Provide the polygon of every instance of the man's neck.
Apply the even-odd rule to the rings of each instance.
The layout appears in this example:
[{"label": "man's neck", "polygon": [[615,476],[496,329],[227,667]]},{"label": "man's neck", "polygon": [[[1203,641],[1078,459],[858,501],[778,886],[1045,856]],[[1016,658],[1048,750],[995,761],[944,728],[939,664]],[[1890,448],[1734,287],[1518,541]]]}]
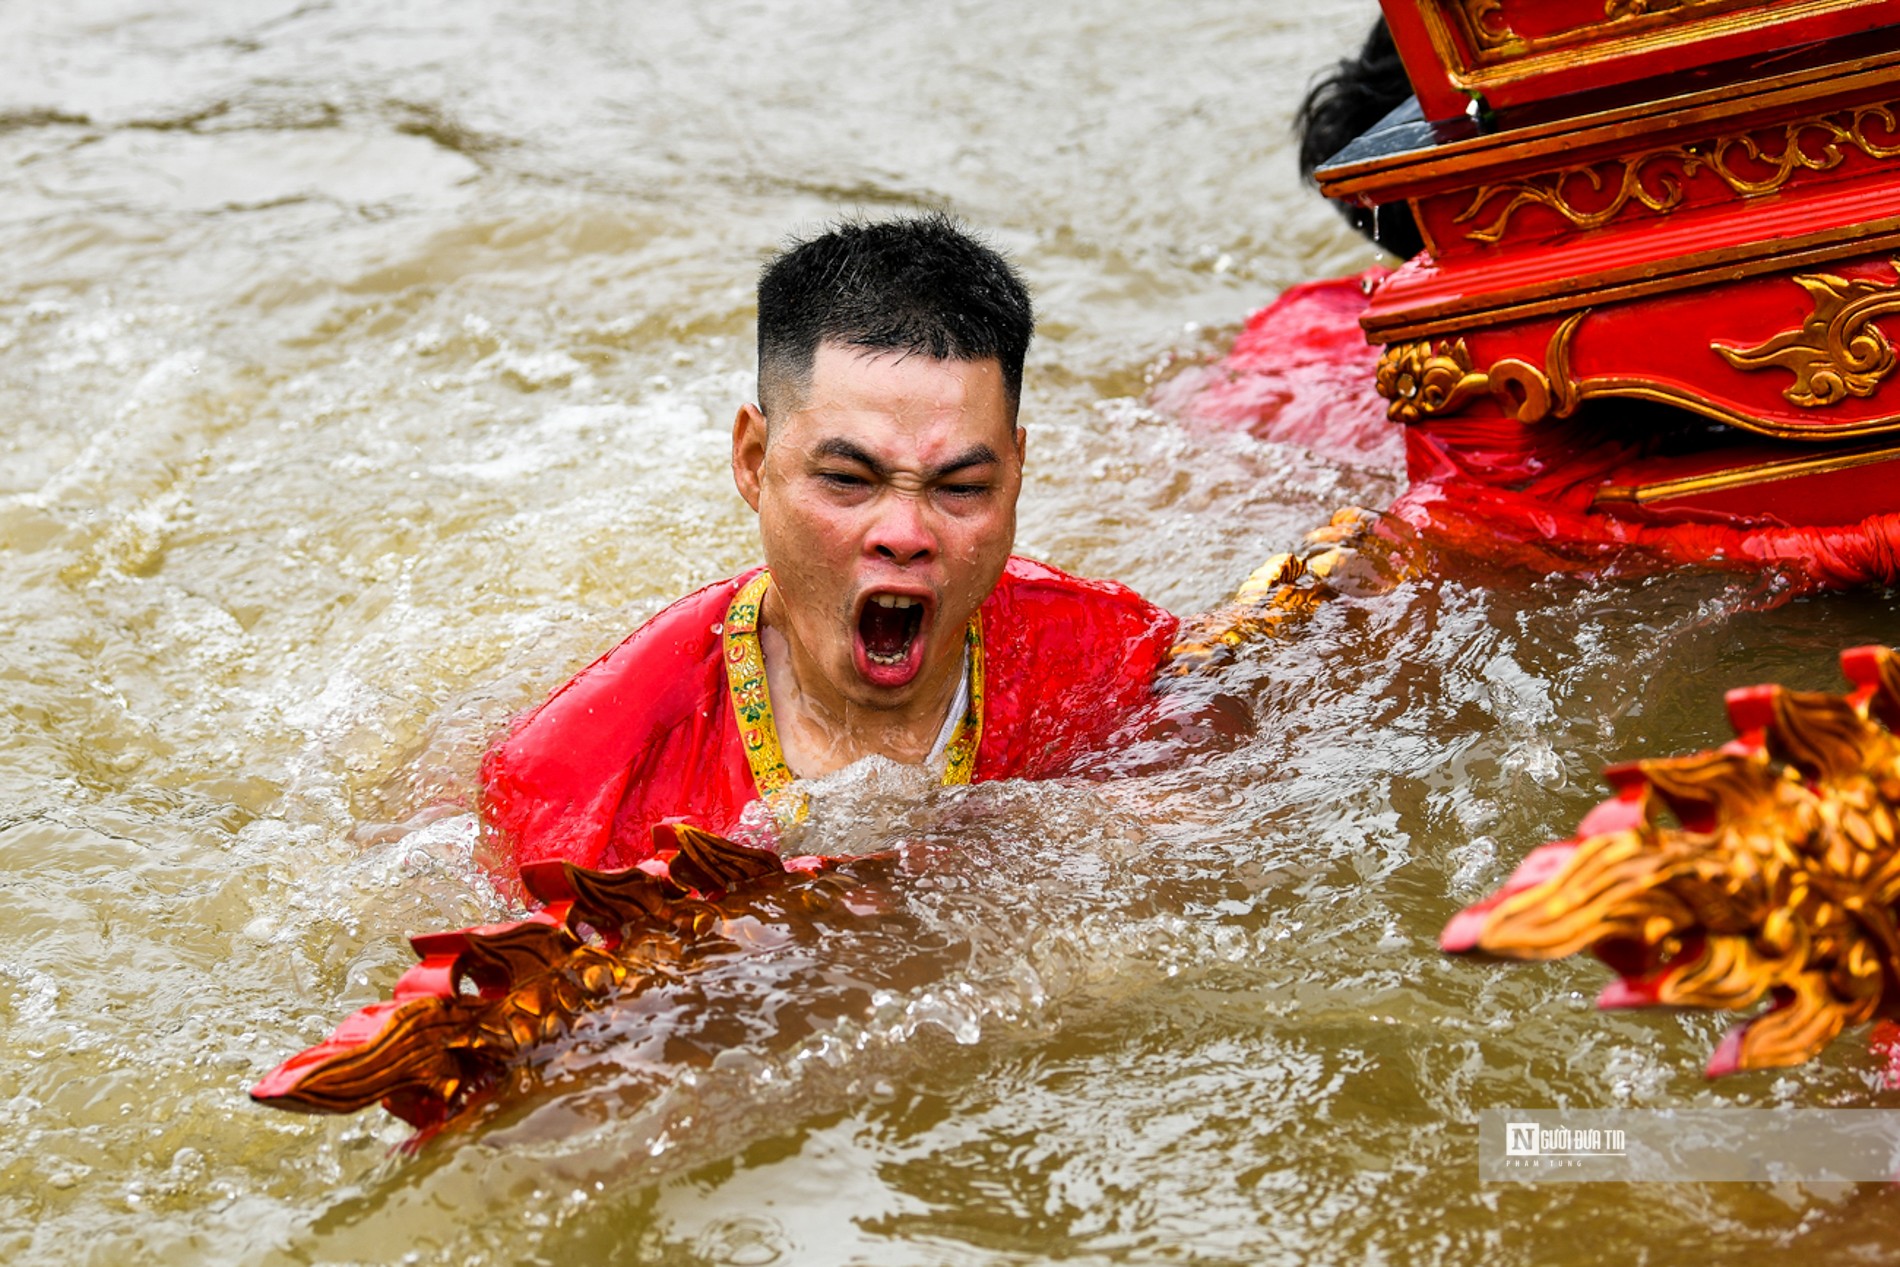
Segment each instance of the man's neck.
[{"label": "man's neck", "polygon": [[829,688],[821,672],[799,650],[782,626],[772,623],[768,599],[759,630],[773,714],[786,764],[801,778],[822,777],[868,756],[879,755],[904,764],[919,764],[929,758],[957,692],[963,661],[961,654],[936,670],[909,708],[885,710],[854,705]]}]

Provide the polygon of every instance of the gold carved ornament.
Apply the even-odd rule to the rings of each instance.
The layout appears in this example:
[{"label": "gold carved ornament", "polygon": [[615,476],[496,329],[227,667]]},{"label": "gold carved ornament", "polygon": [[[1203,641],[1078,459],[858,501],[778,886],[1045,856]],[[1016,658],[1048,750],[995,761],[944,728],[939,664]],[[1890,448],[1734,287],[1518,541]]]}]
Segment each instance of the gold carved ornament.
[{"label": "gold carved ornament", "polygon": [[[1565,33],[1563,40],[1569,42],[1588,37],[1602,27],[1610,27],[1659,14],[1703,8],[1739,8],[1735,0],[1605,0],[1602,23],[1587,24]],[[1495,50],[1518,44],[1531,45],[1550,43],[1550,40],[1526,40],[1516,34],[1503,14],[1503,0],[1459,0],[1467,29],[1480,48]]]},{"label": "gold carved ornament", "polygon": [[[1893,102],[1792,122],[1784,127],[1779,153],[1770,153],[1750,134],[1723,136],[1706,142],[1660,148],[1601,164],[1564,169],[1547,175],[1482,186],[1452,222],[1463,225],[1479,217],[1502,196],[1504,203],[1486,223],[1465,233],[1468,240],[1492,246],[1504,238],[1514,215],[1525,206],[1544,206],[1577,230],[1598,229],[1615,219],[1632,203],[1662,216],[1675,211],[1686,199],[1686,181],[1706,169],[1734,193],[1750,198],[1779,191],[1799,171],[1828,171],[1844,162],[1844,145],[1878,161],[1900,158],[1900,124]],[[1754,177],[1736,169],[1738,158],[1767,170]],[[1878,123],[1887,140],[1869,134],[1868,123]],[[1589,186],[1584,206],[1577,201],[1579,184]],[[1589,208],[1606,189],[1615,182],[1607,200]]]},{"label": "gold carved ornament", "polygon": [[1672,11],[1682,8],[1696,6],[1698,0],[1605,0],[1605,18],[1610,21],[1630,19],[1656,13]]},{"label": "gold carved ornament", "polygon": [[[705,967],[789,941],[820,916],[833,920],[873,909],[858,879],[827,859],[782,859],[770,850],[742,845],[680,823],[654,828],[655,843],[668,845],[641,866],[613,872],[592,871],[561,861],[523,867],[524,886],[545,907],[523,921],[411,938],[421,961],[397,982],[390,1000],[366,1007],[345,1020],[326,1041],[286,1061],[251,1089],[253,1100],[272,1107],[307,1112],[350,1113],[377,1103],[420,1130],[416,1143],[488,1095],[538,1047],[567,1035],[584,1014]],[[848,859],[853,873],[876,873],[878,858]]]},{"label": "gold carved ornament", "polygon": [[1841,657],[1854,689],[1845,696],[1760,687],[1729,693],[1729,711],[1740,738],[1716,751],[1613,768],[1606,776],[1619,793],[1585,818],[1573,838],[1533,850],[1497,893],[1456,915],[1440,937],[1445,951],[1519,960],[1551,960],[1590,950],[1619,975],[1598,997],[1599,1008],[1670,1006],[1740,1011],[1768,999],[1768,1009],[1727,1033],[1710,1060],[1709,1075],[1800,1064],[1818,1054],[1847,1027],[1900,1012],[1900,668],[1900,657],[1886,647],[1861,647]]},{"label": "gold carved ornament", "polygon": [[[1518,37],[1503,14],[1502,0],[1461,0],[1468,28],[1481,48],[1495,49],[1519,42]],[[1722,2],[1722,0],[1605,0],[1604,19],[1606,24],[1612,24],[1658,13]]]},{"label": "gold carved ornament", "polygon": [[1216,670],[1233,661],[1246,644],[1295,629],[1341,591],[1359,595],[1383,592],[1422,574],[1419,546],[1411,529],[1398,519],[1354,506],[1338,510],[1327,525],[1307,534],[1302,552],[1275,554],[1253,572],[1226,603],[1216,609],[1183,620],[1170,652],[1167,674],[1178,678]]},{"label": "gold carved ornament", "polygon": [[1749,371],[1777,367],[1793,372],[1796,381],[1782,393],[1789,402],[1804,408],[1818,408],[1872,395],[1896,366],[1896,353],[1884,333],[1872,323],[1879,318],[1900,312],[1900,260],[1895,260],[1896,281],[1850,280],[1831,274],[1798,274],[1792,279],[1808,293],[1815,309],[1799,328],[1786,331],[1753,348],[1741,349],[1713,342],[1711,346],[1731,367]]},{"label": "gold carved ornament", "polygon": [[1517,37],[1502,16],[1502,0],[1462,0],[1467,28],[1480,48],[1493,49],[1513,43]]},{"label": "gold carved ornament", "polygon": [[1542,369],[1518,358],[1503,358],[1484,370],[1477,370],[1464,340],[1435,343],[1428,340],[1392,344],[1382,352],[1375,373],[1375,388],[1387,401],[1388,420],[1409,425],[1430,418],[1453,414],[1485,392],[1495,396],[1507,414],[1528,425],[1552,416],[1567,417],[1579,402],[1578,388],[1568,371],[1569,351],[1577,329],[1589,310],[1568,315],[1552,335]]}]

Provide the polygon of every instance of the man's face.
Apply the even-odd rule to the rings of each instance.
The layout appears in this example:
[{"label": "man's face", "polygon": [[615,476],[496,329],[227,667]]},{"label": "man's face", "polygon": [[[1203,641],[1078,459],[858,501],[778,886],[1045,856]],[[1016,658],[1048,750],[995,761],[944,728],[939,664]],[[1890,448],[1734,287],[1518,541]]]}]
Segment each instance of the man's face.
[{"label": "man's face", "polygon": [[741,493],[759,514],[764,550],[779,601],[770,614],[790,643],[803,690],[819,687],[803,679],[816,670],[837,705],[900,711],[938,690],[960,662],[966,622],[998,582],[1013,544],[1023,456],[1023,432],[1015,427],[998,362],[941,360],[827,343],[819,346],[805,400],[769,424],[752,405],[741,410],[734,429],[733,473]]}]

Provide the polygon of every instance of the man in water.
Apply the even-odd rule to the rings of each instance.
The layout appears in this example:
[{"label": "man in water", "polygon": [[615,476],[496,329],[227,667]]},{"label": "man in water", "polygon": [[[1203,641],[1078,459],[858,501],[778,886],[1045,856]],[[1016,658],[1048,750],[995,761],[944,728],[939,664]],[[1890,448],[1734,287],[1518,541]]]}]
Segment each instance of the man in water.
[{"label": "man in water", "polygon": [[946,782],[1059,775],[1100,744],[1149,694],[1176,634],[1177,620],[1116,583],[1081,580],[1011,554],[1026,445],[1017,415],[1033,313],[1026,287],[1007,262],[941,215],[840,227],[785,251],[766,268],[758,287],[758,402],[740,407],[733,427],[732,470],[739,493],[758,515],[765,565],[681,598],[558,691],[489,753],[482,770],[484,817],[515,864],[560,857],[591,867],[631,866],[650,854],[652,826],[676,818],[722,834],[755,834],[795,822],[803,801],[793,785],[871,757],[928,766]]}]

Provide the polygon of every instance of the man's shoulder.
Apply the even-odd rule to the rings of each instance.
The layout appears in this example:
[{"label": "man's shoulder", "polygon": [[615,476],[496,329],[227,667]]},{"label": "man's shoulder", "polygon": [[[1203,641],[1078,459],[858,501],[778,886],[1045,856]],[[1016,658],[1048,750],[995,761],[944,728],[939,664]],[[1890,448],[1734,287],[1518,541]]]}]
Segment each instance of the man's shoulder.
[{"label": "man's shoulder", "polygon": [[512,844],[518,862],[556,856],[599,866],[618,807],[637,764],[652,764],[666,746],[697,754],[702,762],[716,762],[723,686],[722,623],[734,595],[760,568],[691,592],[653,616],[615,647],[568,680],[543,703],[517,721],[506,736],[488,750],[481,767],[484,815]]},{"label": "man's shoulder", "polygon": [[983,608],[986,642],[1000,652],[1028,652],[1045,661],[1052,656],[1104,665],[1119,663],[1130,657],[1153,658],[1155,644],[1165,650],[1178,624],[1177,618],[1119,582],[1075,576],[1035,560],[1011,556],[1002,579]]},{"label": "man's shoulder", "polygon": [[563,749],[597,742],[607,733],[636,731],[643,721],[665,723],[669,714],[683,708],[701,708],[705,673],[693,671],[723,661],[718,652],[723,620],[734,595],[762,569],[756,568],[689,593],[654,615],[613,648],[572,677],[515,725],[498,750],[538,749],[550,745]]},{"label": "man's shoulder", "polygon": [[1111,611],[1121,611],[1135,616],[1165,615],[1160,608],[1141,597],[1136,591],[1117,581],[1076,576],[1034,559],[1012,555],[1007,562],[1003,576],[992,596],[992,602],[1006,606],[1041,605],[1074,606]]},{"label": "man's shoulder", "polygon": [[984,608],[985,724],[977,777],[1043,777],[1063,771],[1084,754],[1100,747],[1118,724],[1147,698],[1179,624],[1173,616],[1118,582],[1078,577],[1037,561],[1012,557],[997,588]]},{"label": "man's shoulder", "polygon": [[732,577],[711,583],[676,600],[651,617],[597,663],[605,664],[627,653],[635,658],[700,657],[720,641],[727,611],[739,591],[762,571],[763,567],[754,567]]},{"label": "man's shoulder", "polygon": [[[675,601],[645,621],[622,641],[559,688],[549,702],[570,691],[587,687],[604,687],[616,679],[635,673],[644,679],[668,664],[701,662],[715,649],[722,632],[722,623],[731,602],[741,588],[764,569],[756,568],[705,586]],[[642,681],[643,693],[650,695],[666,683],[661,679]]]}]

